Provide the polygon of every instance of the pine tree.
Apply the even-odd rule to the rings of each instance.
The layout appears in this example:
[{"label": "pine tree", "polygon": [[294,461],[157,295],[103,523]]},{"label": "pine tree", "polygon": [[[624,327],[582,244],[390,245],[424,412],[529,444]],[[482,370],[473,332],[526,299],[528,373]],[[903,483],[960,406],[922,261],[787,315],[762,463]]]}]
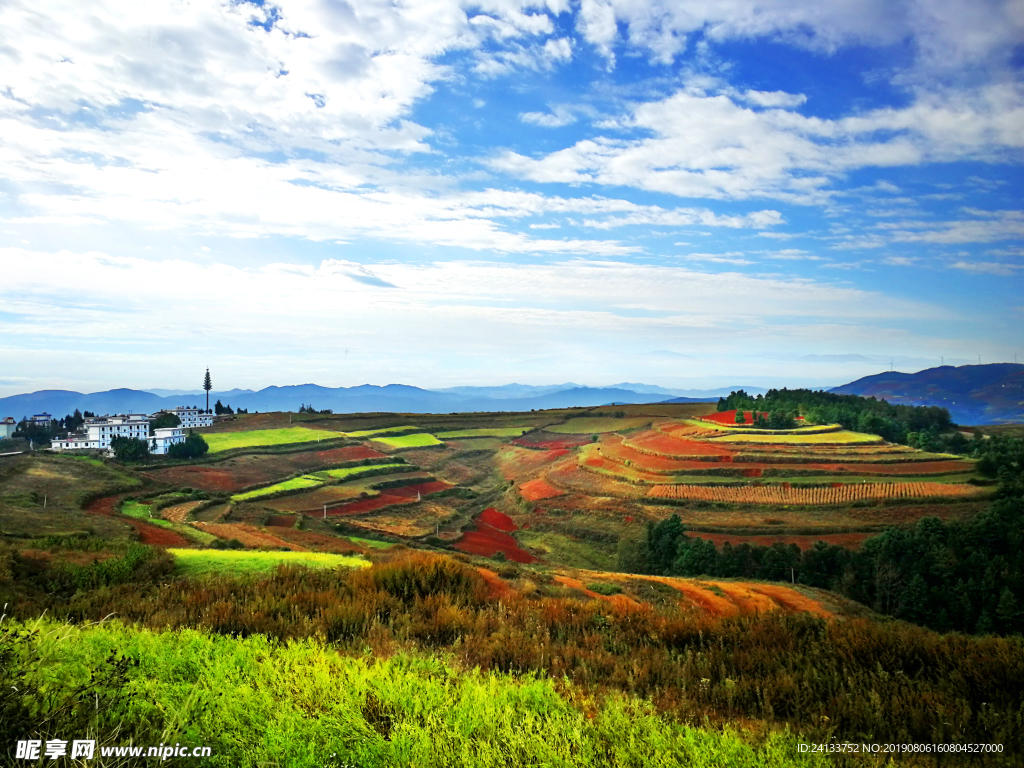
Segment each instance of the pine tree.
[{"label": "pine tree", "polygon": [[209,393],[212,388],[212,383],[208,367],[206,370],[203,386],[203,388],[206,392],[206,412],[209,413],[210,412],[209,403]]}]

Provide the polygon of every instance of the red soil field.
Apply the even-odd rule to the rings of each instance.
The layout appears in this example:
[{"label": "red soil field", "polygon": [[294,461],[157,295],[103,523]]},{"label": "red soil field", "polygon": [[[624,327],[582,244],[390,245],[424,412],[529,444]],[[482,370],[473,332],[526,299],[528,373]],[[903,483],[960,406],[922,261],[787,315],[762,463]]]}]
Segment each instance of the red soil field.
[{"label": "red soil field", "polygon": [[513,588],[498,576],[495,572],[481,567],[476,569],[487,583],[489,590],[488,597],[493,600],[499,600],[507,597],[514,592]]},{"label": "red soil field", "polygon": [[510,560],[522,563],[537,562],[537,558],[519,547],[516,539],[507,533],[487,523],[485,518],[505,527],[511,526],[511,531],[516,529],[514,522],[505,515],[492,508],[487,508],[476,520],[476,531],[465,532],[453,546],[457,549],[472,554],[490,557],[500,551]]},{"label": "red soil field", "polygon": [[396,504],[402,504],[415,503],[415,495],[411,498],[383,493],[378,496],[351,502],[328,508],[327,512],[328,516],[353,515],[372,511]]},{"label": "red soil field", "polygon": [[141,544],[155,546],[178,547],[188,547],[192,546],[191,542],[175,532],[140,521],[131,520],[130,523],[139,535]]},{"label": "red soil field", "polygon": [[94,500],[87,505],[84,511],[91,514],[106,516],[112,516],[114,513],[114,507],[121,498],[121,495],[98,498]]},{"label": "red soil field", "polygon": [[554,497],[564,495],[564,491],[552,486],[542,478],[538,478],[521,485],[519,489],[521,496],[528,501],[535,501]]},{"label": "red soil field", "polygon": [[505,532],[511,532],[517,530],[517,526],[510,517],[492,507],[488,507],[477,517],[479,521],[497,530]]},{"label": "red soil field", "polygon": [[734,451],[704,442],[675,437],[659,432],[651,432],[629,439],[627,444],[640,452],[647,452],[672,458],[706,457],[718,457],[718,460],[730,461]]},{"label": "red soil field", "polygon": [[442,481],[430,481],[416,484],[387,489],[382,491],[382,495],[395,496],[403,498],[410,498],[415,499],[418,495],[425,496],[447,490],[455,486]]},{"label": "red soil field", "polygon": [[[737,411],[735,409],[697,417],[702,420],[725,425],[735,425],[738,423],[735,420]],[[744,414],[744,424],[748,425],[753,424],[753,412],[747,410]]]},{"label": "red soil field", "polygon": [[691,538],[699,538],[712,541],[719,548],[727,541],[734,547],[744,543],[755,545],[770,546],[775,543],[781,543],[786,545],[795,544],[802,550],[811,549],[818,540],[830,545],[837,545],[850,549],[857,549],[868,538],[878,533],[849,533],[810,535],[754,535],[746,536],[723,533],[703,533],[690,531],[686,535]]}]

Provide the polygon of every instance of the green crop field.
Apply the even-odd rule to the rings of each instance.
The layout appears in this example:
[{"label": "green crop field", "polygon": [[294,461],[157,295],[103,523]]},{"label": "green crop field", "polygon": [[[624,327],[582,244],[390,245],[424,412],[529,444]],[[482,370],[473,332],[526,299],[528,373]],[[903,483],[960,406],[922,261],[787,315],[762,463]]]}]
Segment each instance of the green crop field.
[{"label": "green crop field", "polygon": [[843,430],[823,433],[767,434],[748,433],[723,435],[713,439],[713,443],[755,443],[788,445],[859,444],[871,444],[884,442],[880,436]]},{"label": "green crop field", "polygon": [[392,469],[401,468],[411,470],[415,468],[407,464],[401,463],[384,463],[386,464],[367,465],[339,468],[327,470],[317,474],[336,479],[345,479],[354,476],[370,476],[375,474],[386,473]]},{"label": "green crop field", "polygon": [[531,427],[508,427],[504,428],[475,428],[436,433],[437,437],[443,439],[472,438],[479,437],[518,437],[533,428]]},{"label": "green crop field", "polygon": [[373,549],[388,549],[396,545],[393,543],[353,536],[347,536],[346,539],[358,545]]},{"label": "green crop field", "polygon": [[347,437],[360,438],[371,437],[375,435],[386,434],[407,431],[414,431],[421,428],[413,425],[400,426],[357,431],[344,433]]},{"label": "green crop field", "polygon": [[304,427],[288,427],[279,429],[210,433],[203,433],[203,437],[209,446],[209,452],[214,453],[239,448],[280,445],[294,443],[314,442],[345,437],[345,433],[311,429]]},{"label": "green crop field", "polygon": [[318,487],[323,484],[319,478],[308,475],[299,477],[247,492],[234,495],[230,498],[234,501],[245,501],[277,493],[283,491],[302,489],[310,489]]},{"label": "green crop field", "polygon": [[427,447],[431,446],[442,445],[442,442],[433,435],[426,433],[417,433],[415,434],[376,438],[372,441],[394,448],[404,448]]},{"label": "green crop field", "polygon": [[[568,682],[518,674],[463,669],[439,657],[401,654],[377,658],[345,655],[312,639],[281,643],[259,635],[239,639],[190,629],[159,632],[128,627],[116,621],[81,628],[48,619],[10,626],[23,640],[15,650],[9,666],[19,673],[18,686],[40,702],[24,722],[24,733],[36,732],[39,722],[58,729],[80,727],[101,739],[95,751],[98,765],[128,764],[99,759],[102,748],[132,744],[153,745],[163,743],[210,747],[210,756],[190,763],[207,766],[317,768],[322,766],[508,768],[532,766],[631,768],[642,766],[789,766],[823,768],[832,764],[829,758],[798,752],[798,736],[782,729],[749,741],[732,728],[695,728],[659,715],[650,703],[629,695],[602,697],[596,701]],[[131,664],[115,679],[111,660],[123,657],[144,662]],[[95,692],[96,709],[80,706],[83,687]]]},{"label": "green crop field", "polygon": [[647,417],[617,418],[610,417],[583,417],[570,420],[563,424],[557,424],[545,427],[545,431],[558,434],[581,434],[613,432],[640,427],[651,423],[651,419]]},{"label": "green crop field", "polygon": [[170,553],[174,555],[179,569],[184,575],[193,576],[215,573],[235,574],[246,573],[267,573],[273,571],[278,565],[301,565],[312,568],[329,569],[339,567],[355,568],[368,567],[370,563],[358,557],[316,552],[212,550],[169,549]]}]

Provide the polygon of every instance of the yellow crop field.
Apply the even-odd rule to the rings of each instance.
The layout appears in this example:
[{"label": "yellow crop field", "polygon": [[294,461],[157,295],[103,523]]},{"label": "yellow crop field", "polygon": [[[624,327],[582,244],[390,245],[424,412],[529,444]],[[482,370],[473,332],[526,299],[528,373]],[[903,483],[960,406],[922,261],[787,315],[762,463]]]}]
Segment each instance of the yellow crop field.
[{"label": "yellow crop field", "polygon": [[820,506],[845,505],[856,501],[907,498],[955,497],[959,498],[982,495],[989,491],[980,487],[929,482],[910,482],[906,483],[856,483],[824,488],[791,488],[775,485],[732,487],[693,485],[659,485],[652,488],[647,495],[652,498],[675,499],[688,499],[714,502],[777,505],[811,505]]},{"label": "yellow crop field", "polygon": [[879,444],[884,442],[880,436],[854,432],[846,430],[840,430],[823,433],[765,434],[759,434],[754,432],[739,434],[726,434],[713,439],[714,443],[748,443],[794,445],[821,445],[840,444],[844,445],[873,444]]},{"label": "yellow crop field", "polygon": [[215,453],[236,448],[279,445],[283,444],[313,442],[344,437],[344,433],[300,427],[289,427],[277,429],[213,433],[203,433],[203,437],[209,446],[209,453]]},{"label": "yellow crop field", "polygon": [[591,434],[613,432],[640,427],[650,423],[652,419],[644,417],[623,418],[605,417],[583,417],[571,419],[563,424],[558,424],[545,427],[545,431],[558,434]]},{"label": "yellow crop field", "polygon": [[373,441],[395,449],[436,446],[443,444],[437,438],[430,434],[424,433],[416,433],[414,434],[374,438]]}]

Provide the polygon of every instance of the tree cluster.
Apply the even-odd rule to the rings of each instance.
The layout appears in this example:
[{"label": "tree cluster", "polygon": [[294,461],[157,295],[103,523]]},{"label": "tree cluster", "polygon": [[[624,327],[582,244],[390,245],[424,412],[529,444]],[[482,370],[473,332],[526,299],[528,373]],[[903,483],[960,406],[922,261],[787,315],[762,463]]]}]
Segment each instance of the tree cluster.
[{"label": "tree cluster", "polygon": [[785,389],[772,389],[763,395],[751,396],[742,390],[731,392],[729,396],[720,398],[717,406],[718,412],[736,409],[755,412],[755,427],[757,416],[767,415],[768,429],[774,416],[777,423],[789,423],[795,414],[802,415],[809,424],[837,423],[850,430],[878,435],[891,442],[906,444],[912,439],[919,440],[921,432],[937,436],[953,427],[949,413],[945,408],[930,406],[893,405],[884,400],[802,389],[791,390]]},{"label": "tree cluster", "polygon": [[315,414],[333,414],[333,410],[331,409],[316,410],[312,405],[301,404],[298,413]]},{"label": "tree cluster", "polygon": [[173,444],[168,447],[167,454],[169,458],[176,459],[190,459],[199,457],[207,453],[209,446],[203,437],[190,429],[188,434],[183,442]]}]

